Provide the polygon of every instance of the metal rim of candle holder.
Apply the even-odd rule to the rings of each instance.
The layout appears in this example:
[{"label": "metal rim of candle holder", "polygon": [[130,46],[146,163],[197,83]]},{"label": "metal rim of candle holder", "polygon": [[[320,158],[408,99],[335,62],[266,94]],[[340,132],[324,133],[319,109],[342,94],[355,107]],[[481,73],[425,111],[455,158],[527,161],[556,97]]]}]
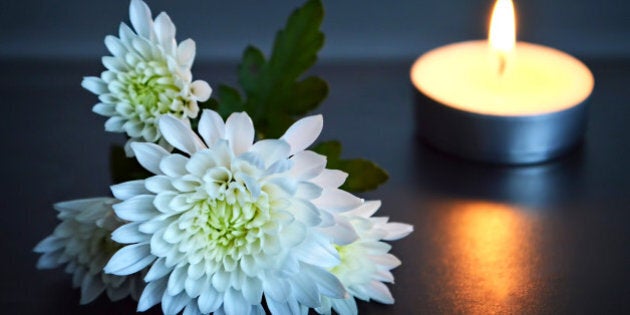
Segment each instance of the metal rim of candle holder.
[{"label": "metal rim of candle holder", "polygon": [[542,163],[559,157],[568,152],[581,142],[585,132],[587,120],[587,99],[575,106],[561,111],[538,115],[518,116],[501,116],[481,114],[463,111],[442,104],[430,98],[414,88],[416,99],[416,111],[417,133],[430,145],[442,151],[467,159],[498,164],[518,165]]}]

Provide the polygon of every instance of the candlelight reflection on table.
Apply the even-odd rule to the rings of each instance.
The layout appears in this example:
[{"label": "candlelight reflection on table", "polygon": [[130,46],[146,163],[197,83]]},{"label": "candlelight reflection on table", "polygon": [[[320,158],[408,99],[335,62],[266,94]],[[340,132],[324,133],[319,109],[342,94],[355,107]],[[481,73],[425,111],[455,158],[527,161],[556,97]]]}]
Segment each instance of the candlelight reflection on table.
[{"label": "candlelight reflection on table", "polygon": [[436,241],[437,251],[441,256],[436,267],[439,273],[435,286],[443,305],[451,305],[452,309],[442,311],[470,314],[525,313],[538,302],[539,293],[535,284],[538,266],[537,246],[535,239],[536,220],[532,213],[503,204],[479,201],[462,201],[448,206],[438,229],[440,235]]}]

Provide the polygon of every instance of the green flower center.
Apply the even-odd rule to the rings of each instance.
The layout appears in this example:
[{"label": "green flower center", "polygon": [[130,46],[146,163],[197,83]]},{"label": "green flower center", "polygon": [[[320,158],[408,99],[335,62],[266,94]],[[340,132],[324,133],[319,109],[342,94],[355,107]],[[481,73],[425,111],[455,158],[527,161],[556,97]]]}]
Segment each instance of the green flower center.
[{"label": "green flower center", "polygon": [[156,141],[159,137],[156,124],[159,117],[165,114],[172,114],[181,118],[191,114],[186,111],[190,101],[187,94],[178,83],[178,74],[169,69],[166,60],[155,60],[151,61],[139,61],[127,64],[129,70],[122,72],[117,72],[115,80],[109,83],[108,88],[116,100],[116,112],[130,122],[123,127],[130,137],[141,137],[150,142]]},{"label": "green flower center", "polygon": [[[226,270],[234,267],[240,259],[247,255],[254,255],[260,252],[265,239],[273,237],[264,232],[272,226],[269,202],[266,194],[261,194],[257,200],[251,200],[249,193],[245,193],[242,189],[231,187],[226,190],[220,198],[213,199],[209,198],[196,201],[191,209],[180,216],[177,223],[180,231],[184,236],[179,246],[181,251],[203,255],[204,259],[216,262],[225,265]],[[240,198],[229,198],[225,195],[236,196]]]},{"label": "green flower center", "polygon": [[145,112],[150,112],[156,114],[163,114],[168,112],[181,113],[182,111],[181,107],[184,101],[179,92],[179,88],[175,85],[173,77],[165,61],[151,61],[149,62],[138,62],[132,69],[122,76],[121,81],[124,87],[123,94],[124,99],[131,105],[137,109],[138,114]]},{"label": "green flower center", "polygon": [[212,201],[210,206],[204,207],[202,218],[206,220],[200,228],[208,237],[209,241],[215,244],[225,252],[230,253],[233,251],[237,251],[251,241],[251,237],[256,235],[261,226],[266,222],[269,216],[268,211],[264,211],[259,204],[246,202],[242,204],[238,203],[230,204],[225,201]]}]

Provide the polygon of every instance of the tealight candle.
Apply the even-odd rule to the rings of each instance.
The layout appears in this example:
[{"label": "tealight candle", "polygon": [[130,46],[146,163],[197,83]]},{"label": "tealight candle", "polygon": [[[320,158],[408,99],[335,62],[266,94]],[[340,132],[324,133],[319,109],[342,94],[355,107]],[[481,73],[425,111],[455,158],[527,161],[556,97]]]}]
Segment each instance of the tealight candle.
[{"label": "tealight candle", "polygon": [[586,121],[586,108],[585,101],[592,92],[594,81],[592,74],[584,64],[572,56],[555,49],[539,45],[515,41],[515,21],[512,0],[497,0],[493,11],[488,41],[482,40],[457,43],[438,48],[424,54],[416,61],[411,70],[411,80],[420,93],[421,99],[418,109],[418,125],[420,133],[429,143],[441,149],[463,157],[499,163],[536,163],[556,157],[572,148],[582,138]]}]

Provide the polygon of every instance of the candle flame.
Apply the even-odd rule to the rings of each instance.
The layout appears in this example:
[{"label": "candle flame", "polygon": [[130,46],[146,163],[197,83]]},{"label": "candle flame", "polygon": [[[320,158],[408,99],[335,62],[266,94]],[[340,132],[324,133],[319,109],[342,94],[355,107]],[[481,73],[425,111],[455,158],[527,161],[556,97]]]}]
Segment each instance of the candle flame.
[{"label": "candle flame", "polygon": [[489,33],[489,44],[492,49],[500,53],[506,54],[510,52],[514,49],[516,41],[515,20],[515,14],[512,0],[497,0],[494,7],[491,19]]},{"label": "candle flame", "polygon": [[513,51],[516,43],[515,26],[515,17],[514,8],[512,0],[497,0],[494,7],[491,19],[489,33],[489,44],[492,50],[496,52],[498,57],[498,75],[502,77],[506,70],[510,53]]}]

